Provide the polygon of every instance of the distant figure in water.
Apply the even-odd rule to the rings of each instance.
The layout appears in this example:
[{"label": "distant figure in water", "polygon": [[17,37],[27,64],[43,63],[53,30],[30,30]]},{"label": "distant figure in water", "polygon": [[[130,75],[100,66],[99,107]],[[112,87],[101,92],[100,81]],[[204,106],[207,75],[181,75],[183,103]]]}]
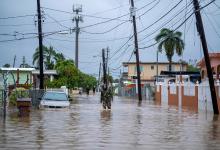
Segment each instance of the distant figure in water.
[{"label": "distant figure in water", "polygon": [[87,85],[86,90],[87,95],[89,95],[89,93],[90,89]]},{"label": "distant figure in water", "polygon": [[93,90],[93,95],[95,95],[95,93],[96,87],[94,85]]}]

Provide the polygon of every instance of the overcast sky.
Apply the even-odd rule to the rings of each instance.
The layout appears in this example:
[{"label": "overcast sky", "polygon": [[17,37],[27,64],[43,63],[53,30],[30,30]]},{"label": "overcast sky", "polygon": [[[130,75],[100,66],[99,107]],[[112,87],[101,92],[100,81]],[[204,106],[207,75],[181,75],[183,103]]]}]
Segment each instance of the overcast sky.
[{"label": "overcast sky", "polygon": [[[41,0],[41,5],[43,12],[43,33],[54,32],[61,30],[67,30],[74,27],[76,23],[71,20],[74,16],[72,9],[73,4],[82,4],[82,10],[83,22],[80,23],[81,31],[79,37],[79,69],[90,74],[98,74],[99,63],[101,59],[100,57],[102,48],[110,47],[110,67],[114,77],[119,76],[120,67],[121,63],[129,60],[134,46],[133,37],[123,48],[119,49],[129,38],[127,38],[133,34],[133,30],[131,21],[126,21],[130,19],[129,10],[130,7],[129,0],[45,0]],[[0,11],[0,49],[1,53],[0,58],[0,66],[8,63],[12,65],[14,56],[16,55],[16,68],[22,63],[22,58],[24,55],[28,64],[32,65],[32,56],[38,44],[38,38],[33,38],[22,40],[15,40],[21,38],[27,38],[35,36],[37,32],[37,23],[35,26],[36,16],[31,16],[36,14],[37,7],[36,0],[1,0]],[[155,42],[153,39],[159,32],[162,27],[174,29],[180,25],[192,12],[192,8],[191,0],[184,0],[170,13],[155,23],[153,23],[161,17],[179,2],[179,0],[134,0],[137,10],[136,14],[137,18],[137,25],[139,44],[140,48],[148,46]],[[209,50],[211,52],[219,52],[220,50],[220,0],[216,0],[215,4],[213,3],[202,10],[202,14]],[[182,32],[185,43],[185,49],[182,57],[174,56],[173,61],[178,61],[182,59],[186,61],[193,60],[198,60],[202,58],[203,54],[199,38],[195,24],[195,18],[193,14],[178,30]],[[66,58],[75,59],[75,33],[67,34],[55,34],[44,37],[43,44],[47,46],[53,46],[57,52],[62,52]],[[146,49],[140,49],[140,60],[143,62],[156,62],[156,55],[157,45]],[[159,54],[159,61],[167,61],[165,54]],[[203,6],[212,0],[201,0],[201,6]],[[98,23],[105,21],[109,22],[88,27],[86,26]],[[109,21],[109,18],[115,18],[124,15],[122,18]],[[8,18],[7,17],[21,16],[26,15],[26,17]],[[69,13],[50,10],[50,9],[61,10]],[[130,61],[135,61],[135,56],[133,55]],[[114,30],[108,31],[117,26]],[[105,34],[98,34],[107,31]],[[4,41],[6,40],[14,40],[16,41]],[[111,69],[118,68],[116,71]],[[16,38],[14,35],[16,31]]]}]

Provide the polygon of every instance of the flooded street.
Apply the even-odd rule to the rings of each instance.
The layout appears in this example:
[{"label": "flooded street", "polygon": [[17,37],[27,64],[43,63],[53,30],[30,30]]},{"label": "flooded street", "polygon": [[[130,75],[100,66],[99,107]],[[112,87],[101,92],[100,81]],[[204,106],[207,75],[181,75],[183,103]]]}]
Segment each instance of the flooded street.
[{"label": "flooded street", "polygon": [[18,118],[16,113],[8,113],[4,124],[1,118],[0,129],[0,149],[74,149],[78,150],[83,149],[89,150],[106,149],[130,150],[139,149],[198,149],[202,150],[213,149],[220,149],[220,117],[213,116],[212,113],[196,113],[185,110],[179,110],[175,107],[162,106],[154,104],[154,101],[147,101],[143,100],[142,104],[138,105],[137,101],[130,99],[115,97],[113,102],[111,111],[102,111],[98,96],[86,96],[84,95],[76,98],[72,102],[70,109],[58,109],[36,110],[31,111],[30,117],[26,118]]}]

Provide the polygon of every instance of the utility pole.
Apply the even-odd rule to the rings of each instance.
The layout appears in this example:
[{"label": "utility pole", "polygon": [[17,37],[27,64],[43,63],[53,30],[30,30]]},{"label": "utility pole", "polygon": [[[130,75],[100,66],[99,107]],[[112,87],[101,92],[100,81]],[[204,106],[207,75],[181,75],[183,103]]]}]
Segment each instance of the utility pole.
[{"label": "utility pole", "polygon": [[40,69],[40,87],[38,88],[43,89],[44,87],[44,81],[43,66],[43,50],[42,35],[42,28],[41,24],[42,26],[41,20],[42,22],[41,17],[40,2],[40,0],[37,0],[37,5],[38,21],[38,30],[39,44],[39,48],[40,62],[39,60],[40,65],[39,63]]},{"label": "utility pole", "polygon": [[13,69],[15,66],[16,56],[15,54],[13,64]]},{"label": "utility pole", "polygon": [[103,80],[104,86],[103,90],[106,91],[107,89],[107,79],[106,68],[106,64],[105,53],[105,49],[102,49],[102,53],[103,65]]},{"label": "utility pole", "polygon": [[100,81],[101,69],[101,63],[100,61],[99,70],[98,83],[98,91],[99,93]]},{"label": "utility pole", "polygon": [[135,14],[136,12],[134,5],[134,1],[132,0],[131,0],[131,6],[130,11],[132,18],[133,22],[134,38],[135,49],[136,59],[137,76],[138,86],[138,97],[139,101],[142,101],[141,84],[140,73],[140,71],[139,56],[138,43],[137,35],[136,22]]},{"label": "utility pole", "polygon": [[[109,78],[109,70],[108,64],[109,54],[109,48],[107,47],[106,51],[107,51],[106,64],[106,71],[108,71],[107,76],[108,74],[108,77]],[[109,79],[108,79],[107,78],[107,88],[109,84]]]},{"label": "utility pole", "polygon": [[205,34],[203,26],[202,18],[200,12],[200,7],[198,1],[199,0],[193,0],[194,10],[195,8],[196,23],[197,29],[199,33],[201,42],[202,44],[204,56],[207,72],[207,73],[209,80],[210,89],[212,101],[214,114],[219,114],[217,98],[215,89],[213,75],[210,63],[209,55],[208,50]]},{"label": "utility pole", "polygon": [[78,5],[77,7],[77,5],[73,5],[73,12],[77,13],[76,14],[74,18],[73,17],[73,22],[75,21],[76,24],[75,29],[75,64],[77,69],[78,67],[78,45],[79,47],[78,43],[78,39],[80,30],[79,25],[79,21],[82,22],[83,20],[81,15],[79,15],[79,12],[82,12],[82,5]]}]

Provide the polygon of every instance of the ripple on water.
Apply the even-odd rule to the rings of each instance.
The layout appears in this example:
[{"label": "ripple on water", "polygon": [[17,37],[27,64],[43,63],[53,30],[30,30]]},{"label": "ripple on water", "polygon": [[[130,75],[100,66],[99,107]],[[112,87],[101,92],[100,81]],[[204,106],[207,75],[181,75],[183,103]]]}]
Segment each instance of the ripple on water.
[{"label": "ripple on water", "polygon": [[90,149],[127,149],[198,149],[218,149],[220,146],[220,117],[215,117],[211,114],[197,113],[186,110],[181,110],[175,107],[172,107],[156,105],[150,101],[143,101],[140,107],[136,100],[115,97],[112,106],[112,110],[107,111],[101,109],[101,105],[97,96],[84,96],[75,98],[71,105],[70,109],[66,109],[32,110],[30,116],[25,118],[19,118],[16,113],[8,114],[5,123],[1,122],[0,125],[0,147],[3,149]]}]

